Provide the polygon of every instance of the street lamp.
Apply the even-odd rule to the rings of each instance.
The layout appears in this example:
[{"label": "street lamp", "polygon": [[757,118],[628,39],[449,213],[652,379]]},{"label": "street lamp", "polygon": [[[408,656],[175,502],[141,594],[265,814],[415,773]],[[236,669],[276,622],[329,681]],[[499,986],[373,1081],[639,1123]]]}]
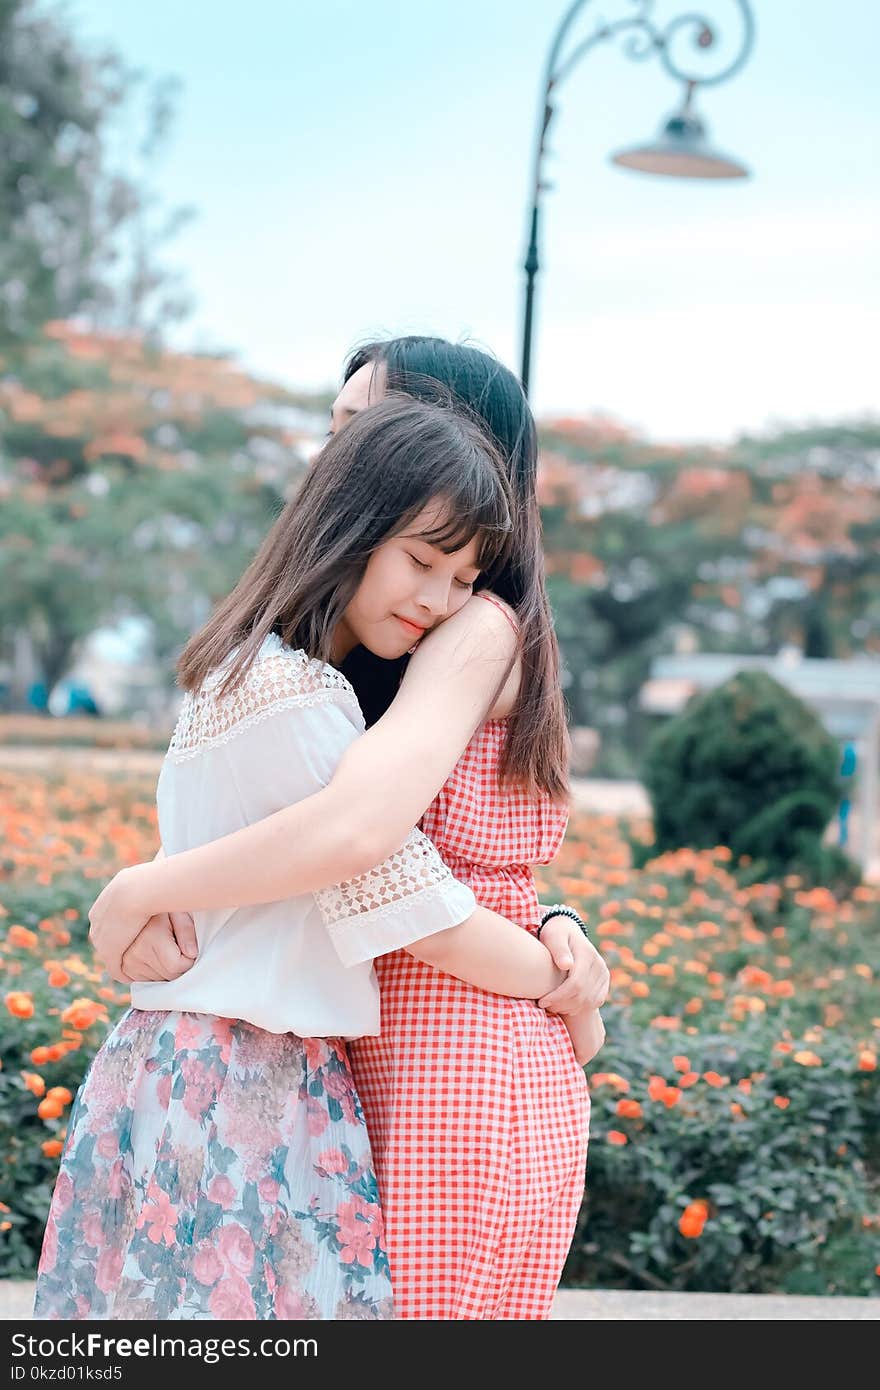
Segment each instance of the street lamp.
[{"label": "street lamp", "polygon": [[589,0],[576,0],[563,17],[550,48],[540,109],[534,164],[533,193],[530,217],[530,238],[525,264],[526,280],[521,381],[527,395],[529,387],[535,277],[539,268],[538,241],[541,194],[550,186],[543,180],[543,164],[547,148],[547,135],[555,113],[554,99],[559,86],[586,53],[605,41],[626,35],[625,56],[638,60],[657,54],[668,74],[685,85],[681,108],[664,123],[657,140],[615,153],[611,160],[619,166],[657,175],[704,179],[746,178],[748,171],[741,163],[709,146],[704,125],[691,108],[696,87],[716,85],[730,78],[744,65],[754,42],[754,21],[748,0],[734,0],[741,18],[740,46],[734,58],[717,73],[696,77],[676,63],[672,49],[684,30],[689,29],[696,47],[705,51],[715,44],[716,32],[704,17],[692,13],[682,14],[660,29],[650,16],[654,0],[630,0],[639,12],[614,22],[602,23],[563,60],[560,52],[574,20]]}]

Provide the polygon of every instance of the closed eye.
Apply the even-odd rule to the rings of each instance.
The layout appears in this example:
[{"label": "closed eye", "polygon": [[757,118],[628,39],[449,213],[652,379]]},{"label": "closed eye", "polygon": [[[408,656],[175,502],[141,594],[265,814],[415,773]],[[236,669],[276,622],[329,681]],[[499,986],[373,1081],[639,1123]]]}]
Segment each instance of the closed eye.
[{"label": "closed eye", "polygon": [[428,571],[431,569],[431,565],[421,561],[414,555],[411,553],[409,557],[413,563],[419,570]]}]

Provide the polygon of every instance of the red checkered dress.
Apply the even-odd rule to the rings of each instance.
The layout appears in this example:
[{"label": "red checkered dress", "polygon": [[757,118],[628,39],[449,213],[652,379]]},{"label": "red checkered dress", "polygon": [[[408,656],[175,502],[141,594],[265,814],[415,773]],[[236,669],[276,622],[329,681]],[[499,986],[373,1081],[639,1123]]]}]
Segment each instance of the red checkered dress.
[{"label": "red checkered dress", "polygon": [[[382,1012],[381,1035],[349,1043],[351,1061],[366,1116],[384,1211],[397,1317],[409,1319],[547,1319],[583,1197],[590,1098],[563,1022],[531,1003],[490,994],[443,974],[400,949],[377,960]],[[506,734],[506,721],[496,719],[480,728],[421,823],[456,876],[471,885],[479,902],[531,929],[537,925],[539,904],[529,864],[550,862],[560,846],[567,818],[564,809],[513,790],[499,791],[497,769]]]}]

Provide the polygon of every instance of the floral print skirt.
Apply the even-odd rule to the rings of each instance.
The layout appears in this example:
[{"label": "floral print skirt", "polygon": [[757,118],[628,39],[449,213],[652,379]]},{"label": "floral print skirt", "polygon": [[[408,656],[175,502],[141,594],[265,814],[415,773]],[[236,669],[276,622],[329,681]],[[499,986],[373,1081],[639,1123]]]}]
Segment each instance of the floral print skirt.
[{"label": "floral print skirt", "polygon": [[131,1010],[117,1024],[94,1059],[75,1101],[50,1211],[38,1274],[34,1315],[37,1319],[266,1320],[392,1318],[393,1308],[381,1213],[365,1124],[342,1041],[268,1033],[246,1022],[190,1013]]}]

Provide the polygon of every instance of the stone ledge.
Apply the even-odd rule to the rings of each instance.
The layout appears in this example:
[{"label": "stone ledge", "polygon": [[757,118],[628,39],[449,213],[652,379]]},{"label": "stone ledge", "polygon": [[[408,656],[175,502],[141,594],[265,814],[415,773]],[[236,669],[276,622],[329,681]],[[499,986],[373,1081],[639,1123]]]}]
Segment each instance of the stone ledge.
[{"label": "stone ledge", "polygon": [[[554,1306],[553,1320],[670,1320],[683,1322],[705,1320],[880,1320],[880,1298],[814,1297],[771,1295],[737,1295],[702,1293],[695,1294],[563,1289],[558,1293]],[[0,1281],[0,1320],[30,1320],[33,1300],[33,1284],[29,1281]]]}]

